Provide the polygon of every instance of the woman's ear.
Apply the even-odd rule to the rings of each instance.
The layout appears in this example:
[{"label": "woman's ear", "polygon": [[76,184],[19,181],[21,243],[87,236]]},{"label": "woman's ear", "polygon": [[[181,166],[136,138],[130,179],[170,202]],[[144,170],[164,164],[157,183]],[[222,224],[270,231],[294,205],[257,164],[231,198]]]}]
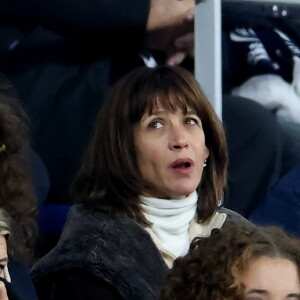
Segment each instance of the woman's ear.
[{"label": "woman's ear", "polygon": [[204,152],[204,156],[206,160],[209,156],[209,148],[208,150],[207,146],[205,146]]}]

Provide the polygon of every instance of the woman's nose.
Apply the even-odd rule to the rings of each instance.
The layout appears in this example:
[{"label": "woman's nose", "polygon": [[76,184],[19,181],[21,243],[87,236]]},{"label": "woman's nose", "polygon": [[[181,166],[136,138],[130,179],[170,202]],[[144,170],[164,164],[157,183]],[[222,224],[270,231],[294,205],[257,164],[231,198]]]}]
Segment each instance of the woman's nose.
[{"label": "woman's nose", "polygon": [[170,134],[169,147],[172,150],[179,150],[184,148],[188,148],[189,145],[187,137],[184,131],[185,130],[183,130],[179,128],[173,128]]}]

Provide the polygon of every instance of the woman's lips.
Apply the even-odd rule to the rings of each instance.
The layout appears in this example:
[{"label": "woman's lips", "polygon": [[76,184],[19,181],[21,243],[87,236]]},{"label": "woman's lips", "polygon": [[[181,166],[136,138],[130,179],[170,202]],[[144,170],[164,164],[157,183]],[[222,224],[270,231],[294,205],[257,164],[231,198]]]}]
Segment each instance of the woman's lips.
[{"label": "woman's lips", "polygon": [[182,159],[178,159],[173,162],[169,167],[172,171],[176,173],[185,175],[190,173],[193,170],[194,164],[193,160],[188,158],[184,158]]}]

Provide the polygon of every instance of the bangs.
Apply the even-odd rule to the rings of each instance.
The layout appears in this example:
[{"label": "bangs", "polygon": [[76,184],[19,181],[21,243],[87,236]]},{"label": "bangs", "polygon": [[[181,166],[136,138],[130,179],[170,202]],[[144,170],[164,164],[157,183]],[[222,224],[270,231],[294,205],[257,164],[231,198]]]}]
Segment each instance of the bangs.
[{"label": "bangs", "polygon": [[144,84],[137,82],[135,91],[131,96],[132,101],[129,116],[131,123],[134,124],[138,123],[142,118],[145,113],[150,115],[160,107],[169,112],[174,112],[178,110],[182,110],[184,114],[187,113],[188,109],[189,108],[195,111],[200,116],[202,108],[201,104],[203,100],[194,91],[188,82],[181,77],[169,76],[177,74],[169,74],[168,77],[157,76],[148,80],[143,82]]},{"label": "bangs", "polygon": [[148,113],[150,115],[160,107],[162,107],[165,111],[170,112],[174,112],[178,110],[182,110],[186,115],[189,106],[188,99],[185,95],[174,92],[174,89],[166,93],[159,93],[155,94],[149,99],[148,100],[147,106],[144,113]]}]

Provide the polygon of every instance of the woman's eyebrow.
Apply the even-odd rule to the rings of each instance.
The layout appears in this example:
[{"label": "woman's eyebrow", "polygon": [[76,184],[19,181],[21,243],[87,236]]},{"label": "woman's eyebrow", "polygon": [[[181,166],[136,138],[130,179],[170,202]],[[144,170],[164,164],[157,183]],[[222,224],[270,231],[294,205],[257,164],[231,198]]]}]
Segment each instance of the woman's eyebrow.
[{"label": "woman's eyebrow", "polygon": [[5,258],[0,258],[0,263],[3,262],[8,262],[8,257],[3,257]]},{"label": "woman's eyebrow", "polygon": [[291,293],[287,295],[287,298],[294,298],[298,300],[300,300],[300,293]]},{"label": "woman's eyebrow", "polygon": [[149,116],[155,115],[159,115],[167,113],[165,110],[161,109],[162,110],[156,110],[151,112],[153,113],[149,114]]},{"label": "woman's eyebrow", "polygon": [[187,109],[186,115],[190,115],[194,114],[197,115],[197,112],[194,110],[190,110],[192,109],[188,110]]}]

